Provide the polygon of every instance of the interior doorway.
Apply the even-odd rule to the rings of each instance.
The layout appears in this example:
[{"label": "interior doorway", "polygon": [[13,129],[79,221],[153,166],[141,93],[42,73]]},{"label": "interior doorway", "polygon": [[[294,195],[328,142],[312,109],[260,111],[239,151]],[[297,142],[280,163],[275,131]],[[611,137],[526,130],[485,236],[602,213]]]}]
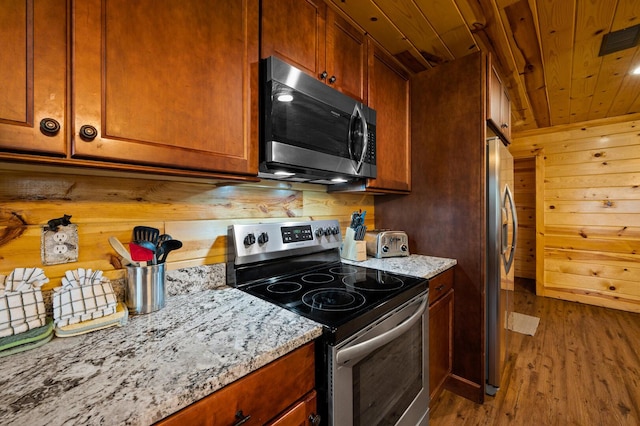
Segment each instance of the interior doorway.
[{"label": "interior doorway", "polygon": [[514,159],[514,196],[518,218],[518,239],[514,263],[515,277],[532,279],[536,280],[536,157],[518,158]]}]

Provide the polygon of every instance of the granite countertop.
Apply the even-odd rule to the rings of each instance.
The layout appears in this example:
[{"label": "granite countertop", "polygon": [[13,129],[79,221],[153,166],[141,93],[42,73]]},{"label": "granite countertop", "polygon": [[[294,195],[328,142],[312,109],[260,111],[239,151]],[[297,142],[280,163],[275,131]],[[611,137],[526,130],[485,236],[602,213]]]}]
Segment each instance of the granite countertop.
[{"label": "granite countertop", "polygon": [[412,254],[404,257],[378,258],[369,257],[364,261],[354,261],[343,259],[341,262],[385,271],[425,278],[429,279],[450,268],[456,265],[457,261],[454,259]]},{"label": "granite countertop", "polygon": [[[0,358],[0,425],[149,425],[172,414],[321,335],[322,329],[319,324],[238,290],[225,285],[223,264],[168,272],[167,277],[167,302],[164,308],[154,313],[132,316],[124,327],[114,327],[74,337],[56,338],[41,347]],[[380,259],[370,258],[364,262],[342,261],[348,263],[404,274],[430,278],[455,265],[456,260],[418,255],[406,257]],[[114,290],[121,293],[122,289],[114,282]]]},{"label": "granite countertop", "polygon": [[[321,325],[230,287],[219,287],[168,297],[164,308],[154,313],[132,316],[124,327],[115,327],[75,337],[57,338],[38,348],[0,358],[0,425],[147,425],[170,415],[321,335]],[[180,272],[173,275],[174,290],[189,281],[190,273]]]}]

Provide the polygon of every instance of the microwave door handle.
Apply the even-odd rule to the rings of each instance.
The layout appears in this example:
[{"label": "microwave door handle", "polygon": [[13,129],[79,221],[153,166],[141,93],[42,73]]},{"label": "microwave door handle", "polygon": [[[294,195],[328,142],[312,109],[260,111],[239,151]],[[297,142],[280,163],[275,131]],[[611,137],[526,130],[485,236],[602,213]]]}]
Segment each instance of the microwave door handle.
[{"label": "microwave door handle", "polygon": [[353,113],[352,114],[352,118],[358,119],[361,121],[363,130],[362,139],[363,137],[363,148],[358,160],[354,159],[353,153],[351,152],[352,140],[352,133],[350,130],[348,139],[349,145],[349,149],[352,159],[356,164],[354,167],[356,173],[360,173],[361,168],[364,161],[365,157],[368,147],[368,128],[366,120],[359,105],[355,104]]},{"label": "microwave door handle", "polygon": [[344,365],[348,363],[352,360],[366,355],[392,341],[410,329],[422,316],[427,306],[428,300],[428,294],[426,294],[422,302],[416,311],[409,318],[399,325],[384,333],[373,338],[350,347],[338,351],[336,355],[336,360],[339,365]]}]

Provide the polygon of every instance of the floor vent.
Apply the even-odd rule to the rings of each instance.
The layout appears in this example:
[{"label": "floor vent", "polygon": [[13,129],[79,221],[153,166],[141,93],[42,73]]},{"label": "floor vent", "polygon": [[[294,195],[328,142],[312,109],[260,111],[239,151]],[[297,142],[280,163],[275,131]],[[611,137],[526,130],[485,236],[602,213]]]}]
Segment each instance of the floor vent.
[{"label": "floor vent", "polygon": [[599,56],[603,56],[612,53],[637,46],[640,39],[640,24],[634,26],[605,34],[603,38],[599,53]]}]

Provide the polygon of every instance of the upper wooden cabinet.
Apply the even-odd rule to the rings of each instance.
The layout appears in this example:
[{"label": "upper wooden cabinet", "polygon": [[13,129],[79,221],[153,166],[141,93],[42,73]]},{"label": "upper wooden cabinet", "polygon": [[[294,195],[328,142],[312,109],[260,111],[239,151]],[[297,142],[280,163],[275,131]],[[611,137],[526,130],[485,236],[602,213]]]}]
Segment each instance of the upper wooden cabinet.
[{"label": "upper wooden cabinet", "polygon": [[487,62],[487,85],[487,119],[488,123],[493,130],[507,142],[510,142],[511,136],[511,114],[510,99],[506,88],[503,84],[501,78],[489,59]]},{"label": "upper wooden cabinet", "polygon": [[394,58],[372,42],[369,60],[369,100],[368,104],[376,110],[376,155],[377,175],[376,179],[368,179],[366,186],[367,190],[383,192],[408,192],[411,188],[411,157],[410,118],[410,86],[409,75],[406,71]]},{"label": "upper wooden cabinet", "polygon": [[258,49],[258,0],[229,1],[215,0],[204,2],[197,0],[171,1],[85,0],[74,3],[73,38],[73,116],[72,155],[76,157],[108,160],[112,161],[244,174],[257,174],[257,95]]},{"label": "upper wooden cabinet", "polygon": [[[0,8],[0,38],[2,45],[0,52],[0,133],[0,149],[5,151],[65,155],[66,151],[65,123],[67,60],[67,8],[65,0],[43,0],[35,2],[23,1],[4,2]],[[45,131],[40,129],[41,121]]]},{"label": "upper wooden cabinet", "polygon": [[324,81],[341,92],[366,103],[367,97],[366,89],[367,67],[367,39],[363,31],[353,26],[325,4],[322,0],[263,0],[261,14],[261,57],[265,58],[274,55],[314,77]]}]

